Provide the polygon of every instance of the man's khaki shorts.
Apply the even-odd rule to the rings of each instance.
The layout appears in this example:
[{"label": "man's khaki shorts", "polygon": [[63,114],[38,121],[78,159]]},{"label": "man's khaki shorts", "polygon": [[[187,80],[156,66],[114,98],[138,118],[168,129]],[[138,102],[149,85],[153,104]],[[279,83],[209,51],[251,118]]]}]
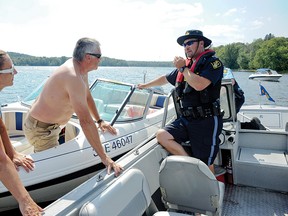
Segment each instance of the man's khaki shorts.
[{"label": "man's khaki shorts", "polygon": [[41,122],[34,118],[28,113],[24,123],[24,132],[26,137],[30,143],[30,144],[34,146],[34,152],[39,152],[59,145],[58,138],[59,140],[59,134],[61,130],[61,129],[58,124],[54,124]]}]

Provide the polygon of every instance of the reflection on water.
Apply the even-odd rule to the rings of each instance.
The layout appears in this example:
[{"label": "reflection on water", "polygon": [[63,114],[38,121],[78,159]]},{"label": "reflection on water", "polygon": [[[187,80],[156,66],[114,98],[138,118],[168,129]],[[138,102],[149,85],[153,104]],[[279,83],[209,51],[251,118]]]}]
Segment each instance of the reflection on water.
[{"label": "reflection on water", "polygon": [[[14,85],[11,87],[7,87],[2,90],[0,94],[0,103],[9,103],[14,102],[25,97],[33,90],[47,77],[51,74],[56,67],[41,67],[21,66],[16,67],[18,73],[14,79]],[[136,84],[150,81],[161,75],[163,75],[173,70],[173,68],[167,67],[100,67],[95,71],[91,71],[89,74],[89,82],[91,82],[97,78],[103,78],[116,80],[118,81]],[[272,102],[267,100],[265,96],[259,97],[260,91],[258,81],[252,80],[248,78],[251,73],[249,72],[234,72],[234,75],[242,89],[244,90],[246,100],[245,104],[259,104],[260,99],[262,104],[275,104]],[[277,105],[288,106],[287,96],[286,93],[288,85],[288,75],[284,73],[279,82],[274,82],[262,81],[261,83],[269,93],[271,97],[275,100]],[[169,84],[162,86],[166,92],[169,92],[173,87]]]}]

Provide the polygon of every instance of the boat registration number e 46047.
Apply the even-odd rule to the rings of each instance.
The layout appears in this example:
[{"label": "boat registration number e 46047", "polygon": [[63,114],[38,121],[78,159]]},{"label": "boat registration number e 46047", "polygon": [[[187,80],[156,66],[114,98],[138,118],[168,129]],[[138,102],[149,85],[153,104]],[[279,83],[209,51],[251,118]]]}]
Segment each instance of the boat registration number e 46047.
[{"label": "boat registration number e 46047", "polygon": [[119,149],[126,146],[127,145],[131,144],[132,142],[132,135],[128,135],[130,136],[126,136],[119,139],[117,139],[114,141],[112,141],[111,148],[114,150]]},{"label": "boat registration number e 46047", "polygon": [[[110,153],[111,151],[115,151],[124,147],[128,145],[132,144],[133,140],[133,136],[131,135],[127,135],[129,136],[124,136],[120,138],[114,140],[110,142],[105,143],[104,142],[103,147],[106,153]],[[94,155],[94,156],[98,156],[95,152]]]}]

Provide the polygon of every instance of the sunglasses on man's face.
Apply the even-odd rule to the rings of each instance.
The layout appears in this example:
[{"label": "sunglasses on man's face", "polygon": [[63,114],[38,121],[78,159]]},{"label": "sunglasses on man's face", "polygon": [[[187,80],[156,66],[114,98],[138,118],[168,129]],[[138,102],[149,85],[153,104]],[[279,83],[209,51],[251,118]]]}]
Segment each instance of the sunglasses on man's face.
[{"label": "sunglasses on man's face", "polygon": [[183,47],[185,48],[186,46],[190,46],[194,44],[196,42],[198,42],[198,40],[191,40],[185,43],[183,43]]},{"label": "sunglasses on man's face", "polygon": [[99,59],[101,58],[101,54],[87,53],[87,54],[95,57]]},{"label": "sunglasses on man's face", "polygon": [[2,73],[3,74],[7,74],[11,73],[12,74],[16,74],[15,68],[13,64],[12,67],[8,69],[0,70],[0,75]]}]

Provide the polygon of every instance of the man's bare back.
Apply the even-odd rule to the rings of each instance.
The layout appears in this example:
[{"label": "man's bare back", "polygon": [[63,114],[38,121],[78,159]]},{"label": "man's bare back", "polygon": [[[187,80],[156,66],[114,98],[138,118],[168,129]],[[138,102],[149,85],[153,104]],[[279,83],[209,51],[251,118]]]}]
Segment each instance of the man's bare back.
[{"label": "man's bare back", "polygon": [[42,92],[30,111],[30,115],[40,121],[47,123],[56,123],[62,125],[66,124],[69,120],[75,111],[72,107],[70,99],[77,95],[83,99],[87,97],[86,92],[88,87],[88,83],[85,83],[86,76],[81,75],[75,71],[72,59],[70,59],[57,69],[48,80]]}]

